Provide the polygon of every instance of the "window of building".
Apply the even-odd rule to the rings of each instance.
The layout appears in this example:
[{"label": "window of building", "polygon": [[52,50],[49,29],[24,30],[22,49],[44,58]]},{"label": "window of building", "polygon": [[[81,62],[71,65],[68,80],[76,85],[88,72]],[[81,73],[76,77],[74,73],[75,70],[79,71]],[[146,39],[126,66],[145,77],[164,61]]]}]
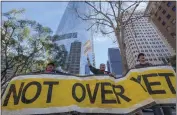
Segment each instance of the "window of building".
[{"label": "window of building", "polygon": [[166,10],[163,10],[162,13],[165,14],[166,12]]},{"label": "window of building", "polygon": [[165,51],[168,51],[166,48]]},{"label": "window of building", "polygon": [[169,18],[170,20],[171,15],[169,14],[166,16],[168,20]]},{"label": "window of building", "polygon": [[161,21],[161,17],[159,17],[158,20]]},{"label": "window of building", "polygon": [[149,60],[152,61],[151,57]]},{"label": "window of building", "polygon": [[175,5],[172,9],[175,13],[176,10],[176,7]]},{"label": "window of building", "polygon": [[176,33],[173,32],[172,34],[171,32],[171,36],[175,38],[176,38]]},{"label": "window of building", "polygon": [[176,19],[173,19],[172,22],[172,24],[175,24],[176,23]]},{"label": "window of building", "polygon": [[169,8],[172,4],[173,3],[169,1],[167,4],[167,5]]},{"label": "window of building", "polygon": [[162,25],[164,26],[166,24],[163,20]]}]

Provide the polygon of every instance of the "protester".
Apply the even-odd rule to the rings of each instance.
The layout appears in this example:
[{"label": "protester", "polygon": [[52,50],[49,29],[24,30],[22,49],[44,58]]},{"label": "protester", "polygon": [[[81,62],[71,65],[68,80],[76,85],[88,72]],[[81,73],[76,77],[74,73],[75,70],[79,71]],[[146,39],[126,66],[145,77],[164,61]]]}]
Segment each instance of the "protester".
[{"label": "protester", "polygon": [[51,62],[52,63],[48,63],[44,72],[45,73],[55,73],[62,74],[64,73],[56,70],[55,69],[55,64]]},{"label": "protester", "polygon": [[141,68],[145,67],[152,66],[152,64],[147,62],[146,63],[145,54],[144,53],[140,53],[138,56],[138,60],[140,63],[136,65],[135,64],[135,68]]},{"label": "protester", "polygon": [[90,62],[89,58],[87,58],[88,64],[91,72],[96,75],[108,75],[115,78],[115,76],[111,73],[107,71],[105,71],[106,67],[105,64],[101,63],[100,65],[100,69],[97,69],[92,66]]},{"label": "protester", "polygon": [[45,73],[54,73],[55,71],[55,64],[53,63],[48,63],[45,70]]},{"label": "protester", "polygon": [[[140,63],[136,65],[135,64],[135,68],[140,68],[152,66],[152,64],[146,61],[145,56],[145,54],[144,53],[140,53],[138,56],[138,60]],[[162,115],[163,114],[160,108],[159,107],[155,107],[155,106],[151,108],[148,108],[153,110],[154,115]],[[171,115],[169,110],[171,109],[168,107],[161,107],[163,108],[163,112],[164,110],[169,111],[169,113],[168,111],[169,115]],[[142,111],[140,111],[136,114],[139,115],[143,115]],[[144,109],[143,112],[149,111],[148,110],[148,109]]]}]

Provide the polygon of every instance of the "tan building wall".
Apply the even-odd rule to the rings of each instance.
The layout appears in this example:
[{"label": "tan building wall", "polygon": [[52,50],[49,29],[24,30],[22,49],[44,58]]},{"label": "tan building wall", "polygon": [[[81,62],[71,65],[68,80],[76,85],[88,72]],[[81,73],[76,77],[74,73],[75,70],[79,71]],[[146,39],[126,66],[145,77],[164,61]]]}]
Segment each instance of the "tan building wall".
[{"label": "tan building wall", "polygon": [[153,2],[149,2],[148,6],[147,7],[146,12],[150,13],[151,14],[151,18],[150,18],[152,22],[156,25],[157,29],[161,32],[165,39],[172,48],[172,50],[176,51],[176,2],[174,1],[159,1],[155,2],[155,1]]}]

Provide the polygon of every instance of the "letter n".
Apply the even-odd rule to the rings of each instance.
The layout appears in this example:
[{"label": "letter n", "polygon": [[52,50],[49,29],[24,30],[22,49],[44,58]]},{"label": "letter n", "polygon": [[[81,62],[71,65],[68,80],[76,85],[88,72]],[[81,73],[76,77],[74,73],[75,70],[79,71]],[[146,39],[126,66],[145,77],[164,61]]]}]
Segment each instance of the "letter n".
[{"label": "letter n", "polygon": [[22,82],[18,93],[16,92],[16,88],[15,84],[11,84],[8,92],[4,100],[4,102],[3,106],[7,106],[9,100],[12,92],[13,96],[14,102],[14,105],[16,105],[20,102],[19,101],[22,91],[24,84],[24,82]]}]

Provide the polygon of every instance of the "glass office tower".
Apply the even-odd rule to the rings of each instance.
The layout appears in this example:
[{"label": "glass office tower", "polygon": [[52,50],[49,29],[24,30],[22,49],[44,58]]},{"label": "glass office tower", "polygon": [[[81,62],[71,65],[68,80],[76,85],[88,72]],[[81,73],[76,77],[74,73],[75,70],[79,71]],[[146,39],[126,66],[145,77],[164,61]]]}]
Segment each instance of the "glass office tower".
[{"label": "glass office tower", "polygon": [[78,13],[82,15],[82,14],[86,14],[89,13],[89,6],[83,2],[69,2],[66,8],[59,25],[56,33],[59,37],[54,41],[59,45],[64,45],[67,51],[68,51],[68,55],[66,57],[65,68],[64,68],[67,72],[75,74],[79,74],[83,75],[86,73],[90,73],[87,71],[88,72],[84,72],[86,71],[85,67],[87,63],[87,56],[84,55],[84,45],[87,40],[91,40],[91,43],[92,51],[88,53],[88,55],[92,64],[95,65],[94,59],[93,42],[93,35],[91,30],[86,30],[89,28],[90,24],[88,21],[85,21],[78,17],[78,14],[77,14],[75,9],[77,9]]},{"label": "glass office tower", "polygon": [[108,64],[108,70],[109,68],[111,73],[115,73],[116,75],[116,77],[121,77],[122,76],[122,72],[123,72],[121,59],[120,50],[117,48],[108,48],[108,61],[109,59],[107,66]]}]

